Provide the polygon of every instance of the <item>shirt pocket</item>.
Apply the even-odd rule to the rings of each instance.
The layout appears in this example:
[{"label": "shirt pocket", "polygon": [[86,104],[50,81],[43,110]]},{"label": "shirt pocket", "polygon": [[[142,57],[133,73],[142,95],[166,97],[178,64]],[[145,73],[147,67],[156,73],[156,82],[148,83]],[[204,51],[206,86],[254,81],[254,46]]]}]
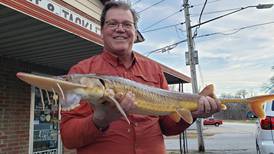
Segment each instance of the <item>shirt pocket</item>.
[{"label": "shirt pocket", "polygon": [[160,86],[160,78],[158,74],[142,75],[144,74],[134,74],[134,80],[136,81],[150,86],[157,87],[159,88]]}]

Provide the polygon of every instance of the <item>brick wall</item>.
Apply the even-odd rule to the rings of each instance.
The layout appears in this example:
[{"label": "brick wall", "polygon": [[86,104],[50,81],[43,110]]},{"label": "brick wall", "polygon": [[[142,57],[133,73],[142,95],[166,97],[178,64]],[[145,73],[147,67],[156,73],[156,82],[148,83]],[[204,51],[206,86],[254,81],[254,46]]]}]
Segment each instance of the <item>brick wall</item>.
[{"label": "brick wall", "polygon": [[26,72],[36,72],[50,74],[55,75],[59,74],[63,74],[66,72],[64,71],[50,68],[31,64],[18,61],[17,60],[0,57],[0,154],[18,154],[16,153],[24,154],[28,154],[29,144],[29,138],[30,104],[30,94],[31,96],[30,86],[24,83],[15,77],[16,73],[21,71]]}]

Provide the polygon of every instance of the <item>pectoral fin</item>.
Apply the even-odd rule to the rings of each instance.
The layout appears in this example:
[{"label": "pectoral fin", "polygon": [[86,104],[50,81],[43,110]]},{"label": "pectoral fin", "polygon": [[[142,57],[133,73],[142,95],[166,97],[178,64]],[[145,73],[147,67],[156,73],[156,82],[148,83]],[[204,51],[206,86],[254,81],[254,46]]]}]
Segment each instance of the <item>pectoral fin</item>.
[{"label": "pectoral fin", "polygon": [[177,123],[179,122],[181,118],[178,114],[179,113],[175,112],[169,115],[169,117],[174,121]]},{"label": "pectoral fin", "polygon": [[185,109],[178,109],[177,108],[176,113],[172,113],[170,116],[170,118],[174,120],[175,122],[179,122],[181,117],[184,121],[185,121],[190,124],[193,122],[193,119],[190,111]]},{"label": "pectoral fin", "polygon": [[113,97],[109,96],[107,96],[104,98],[111,102],[113,102],[116,106],[117,108],[124,117],[129,124],[130,124],[130,122],[125,112],[118,101]]}]

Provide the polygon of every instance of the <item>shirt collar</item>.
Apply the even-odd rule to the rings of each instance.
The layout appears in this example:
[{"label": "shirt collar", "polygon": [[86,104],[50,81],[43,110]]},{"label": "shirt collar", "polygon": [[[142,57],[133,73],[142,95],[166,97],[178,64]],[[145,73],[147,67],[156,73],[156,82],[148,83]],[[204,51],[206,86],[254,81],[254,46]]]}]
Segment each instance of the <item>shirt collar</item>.
[{"label": "shirt collar", "polygon": [[[109,63],[115,67],[117,67],[119,65],[119,61],[118,56],[116,56],[107,51],[104,50],[102,54],[102,55],[105,61]],[[132,67],[138,60],[138,56],[135,56],[137,55],[133,52],[132,51],[133,55],[133,60]]]}]

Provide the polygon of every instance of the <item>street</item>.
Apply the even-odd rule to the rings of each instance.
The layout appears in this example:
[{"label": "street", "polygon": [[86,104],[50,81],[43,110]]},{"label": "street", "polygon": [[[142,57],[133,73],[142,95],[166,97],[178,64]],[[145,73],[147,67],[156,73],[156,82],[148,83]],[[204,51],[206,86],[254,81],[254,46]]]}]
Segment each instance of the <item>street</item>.
[{"label": "street", "polygon": [[[242,154],[256,154],[255,141],[255,131],[256,125],[248,123],[240,123],[224,122],[224,124],[219,127],[211,126],[205,126],[203,133],[204,135],[205,149],[206,153],[213,153]],[[191,153],[196,153],[198,148],[196,130],[191,129],[187,131],[188,137],[187,141],[188,151]],[[175,151],[179,149],[179,141],[178,137],[174,138],[175,137],[169,137],[165,139],[166,147],[168,151]]]}]

